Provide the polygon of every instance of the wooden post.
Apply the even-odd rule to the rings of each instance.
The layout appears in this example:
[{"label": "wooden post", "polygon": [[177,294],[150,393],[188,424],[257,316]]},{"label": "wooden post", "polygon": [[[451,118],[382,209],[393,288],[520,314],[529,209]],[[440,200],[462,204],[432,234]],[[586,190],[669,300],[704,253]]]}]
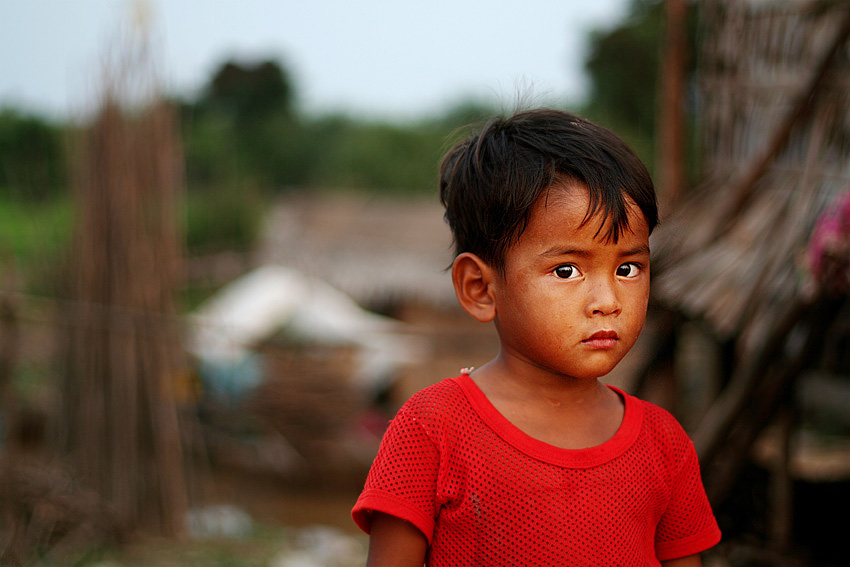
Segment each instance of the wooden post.
[{"label": "wooden post", "polygon": [[13,295],[15,275],[11,259],[5,262],[8,267],[4,273],[0,274],[0,564],[18,564],[17,534],[21,527],[16,519],[12,504],[13,497],[12,468],[17,459],[18,446],[16,436],[18,402],[12,382],[18,354],[18,309]]},{"label": "wooden post", "polygon": [[792,441],[794,421],[793,396],[787,396],[786,401],[787,407],[780,408],[776,420],[780,436],[779,458],[771,474],[771,512],[770,516],[772,549],[780,557],[786,556],[790,550],[793,524],[793,481],[791,473]]},{"label": "wooden post", "polygon": [[17,441],[14,435],[17,420],[18,402],[15,395],[13,379],[18,353],[18,311],[16,302],[14,298],[15,280],[15,271],[13,267],[13,261],[5,261],[6,269],[0,276],[0,449],[4,454],[0,462],[12,463],[15,459],[11,456],[17,451]]},{"label": "wooden post", "polygon": [[687,6],[684,0],[665,0],[666,31],[660,82],[659,112],[658,159],[657,163],[662,215],[672,209],[684,191],[686,183],[685,163],[686,155],[684,104],[685,79],[687,59]]}]

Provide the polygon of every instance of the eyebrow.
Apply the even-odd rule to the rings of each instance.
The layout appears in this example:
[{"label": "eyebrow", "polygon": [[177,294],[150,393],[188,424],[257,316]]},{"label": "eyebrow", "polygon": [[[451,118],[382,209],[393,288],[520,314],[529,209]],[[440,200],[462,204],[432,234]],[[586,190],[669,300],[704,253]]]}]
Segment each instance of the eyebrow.
[{"label": "eyebrow", "polygon": [[[540,255],[548,257],[569,255],[583,257],[588,257],[592,254],[588,250],[575,248],[569,248],[565,249],[557,247],[552,247],[542,252]],[[650,254],[650,249],[648,245],[642,245],[635,248],[628,250],[621,254],[621,257],[625,257]]]}]

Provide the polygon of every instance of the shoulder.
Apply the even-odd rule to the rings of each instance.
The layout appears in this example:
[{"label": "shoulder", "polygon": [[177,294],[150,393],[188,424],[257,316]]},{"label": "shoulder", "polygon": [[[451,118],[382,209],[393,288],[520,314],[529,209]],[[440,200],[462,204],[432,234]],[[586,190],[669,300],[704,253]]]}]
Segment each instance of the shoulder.
[{"label": "shoulder", "polygon": [[639,404],[643,407],[646,427],[657,433],[676,437],[682,435],[687,436],[683,428],[671,412],[653,403],[637,398],[635,398]]},{"label": "shoulder", "polygon": [[428,427],[441,426],[450,421],[456,416],[470,410],[468,401],[456,379],[448,378],[421,390],[409,398],[398,412],[394,421],[401,420],[418,422],[422,426]]},{"label": "shoulder", "polygon": [[692,442],[685,430],[673,415],[667,410],[647,401],[635,398],[643,408],[644,417],[643,424],[643,432],[659,450],[676,458],[677,460],[694,451]]},{"label": "shoulder", "polygon": [[464,397],[461,389],[455,378],[448,378],[422,389],[409,398],[403,405],[400,410],[406,412],[427,412],[436,407],[441,407],[447,404],[455,404]]}]

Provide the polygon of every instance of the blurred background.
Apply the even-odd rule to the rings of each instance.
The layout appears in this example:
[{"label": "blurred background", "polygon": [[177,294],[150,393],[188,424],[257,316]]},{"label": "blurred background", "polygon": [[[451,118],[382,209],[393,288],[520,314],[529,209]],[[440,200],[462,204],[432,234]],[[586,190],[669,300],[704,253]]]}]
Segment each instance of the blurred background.
[{"label": "blurred background", "polygon": [[383,1],[233,2],[83,0],[0,3],[0,565],[180,565],[335,566],[363,564],[368,541],[348,517],[389,418],[413,392],[496,354],[495,332],[460,311],[450,283],[451,241],[437,198],[436,169],[441,155],[471,124],[520,106],[550,105],[583,115],[624,136],[651,169],[659,192],[664,219],[653,237],[653,295],[646,330],[628,357],[606,380],[672,410],[693,437],[724,540],[704,558],[708,566],[847,565],[840,543],[847,523],[823,511],[850,504],[850,148],[850,6],[841,1],[649,0],[388,3]]}]

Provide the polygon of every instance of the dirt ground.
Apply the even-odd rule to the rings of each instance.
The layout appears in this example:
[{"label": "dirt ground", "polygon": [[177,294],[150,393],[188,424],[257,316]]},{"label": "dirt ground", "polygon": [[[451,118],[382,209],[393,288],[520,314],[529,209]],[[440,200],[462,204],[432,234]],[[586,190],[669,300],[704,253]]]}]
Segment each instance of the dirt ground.
[{"label": "dirt ground", "polygon": [[351,519],[350,512],[359,494],[358,484],[362,484],[362,480],[353,480],[344,486],[305,487],[292,485],[268,476],[249,475],[236,472],[218,472],[209,485],[210,494],[207,500],[212,504],[232,504],[242,509],[258,522],[300,528],[319,524],[329,526],[354,534],[360,533]]}]

